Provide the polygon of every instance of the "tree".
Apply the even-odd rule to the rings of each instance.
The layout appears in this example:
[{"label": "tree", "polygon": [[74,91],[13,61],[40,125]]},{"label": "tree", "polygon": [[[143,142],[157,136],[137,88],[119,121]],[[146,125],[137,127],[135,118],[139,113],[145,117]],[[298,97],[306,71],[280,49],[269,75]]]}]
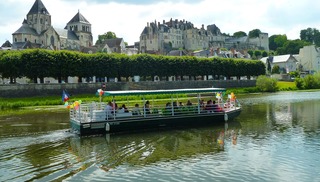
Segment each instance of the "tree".
[{"label": "tree", "polygon": [[243,37],[248,35],[246,33],[242,31],[237,31],[239,32],[236,32],[232,35],[235,37]]},{"label": "tree", "polygon": [[269,37],[269,48],[270,50],[274,50],[274,51],[278,49],[276,48],[283,47],[284,43],[288,41],[287,37],[284,33],[284,35],[273,35]]},{"label": "tree", "polygon": [[259,37],[259,36],[262,32],[258,29],[254,29],[250,31],[248,35],[249,35],[249,38],[254,38]]},{"label": "tree", "polygon": [[109,32],[102,34],[104,35],[98,35],[98,41],[97,39],[96,44],[100,44],[103,43],[104,40],[109,39],[117,38],[116,34],[114,32],[108,31]]},{"label": "tree", "polygon": [[318,29],[314,28],[306,28],[308,29],[301,30],[300,33],[300,39],[307,42],[312,43],[313,43],[317,46],[320,46],[320,33]]},{"label": "tree", "polygon": [[272,69],[272,74],[280,74],[280,67],[278,65],[274,65]]},{"label": "tree", "polygon": [[300,47],[301,48],[305,46],[310,45],[311,43],[297,39],[295,40],[289,40],[282,46],[284,47],[278,47],[277,52],[279,55],[292,54],[299,54]]}]

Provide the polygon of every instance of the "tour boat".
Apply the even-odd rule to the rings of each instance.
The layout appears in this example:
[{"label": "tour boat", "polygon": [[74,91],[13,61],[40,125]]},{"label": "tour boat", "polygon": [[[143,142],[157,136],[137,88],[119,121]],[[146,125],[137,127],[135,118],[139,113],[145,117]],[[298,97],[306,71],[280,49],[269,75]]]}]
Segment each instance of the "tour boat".
[{"label": "tour boat", "polygon": [[[96,94],[100,96],[100,102],[94,102],[85,104],[80,102],[75,102],[70,109],[70,120],[71,130],[81,135],[89,135],[124,132],[132,132],[142,130],[149,130],[165,128],[188,127],[196,127],[231,120],[238,116],[241,112],[241,106],[235,97],[233,93],[229,94],[225,101],[222,99],[227,89],[221,88],[192,88],[188,89],[147,90],[106,91],[99,89]],[[129,98],[133,96],[138,96],[139,100],[132,101]],[[121,103],[116,101],[118,96],[122,97]],[[102,102],[102,100],[106,101],[108,98],[110,102]],[[128,98],[127,101],[123,101],[123,98]],[[125,104],[124,108],[120,107]]]}]

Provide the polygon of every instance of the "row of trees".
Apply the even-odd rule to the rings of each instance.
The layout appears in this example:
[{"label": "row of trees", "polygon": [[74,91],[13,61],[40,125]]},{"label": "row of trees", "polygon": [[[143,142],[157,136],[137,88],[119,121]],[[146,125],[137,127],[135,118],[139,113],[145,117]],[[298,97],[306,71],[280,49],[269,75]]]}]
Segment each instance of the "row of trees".
[{"label": "row of trees", "polygon": [[157,75],[161,77],[176,76],[192,76],[207,75],[224,76],[228,78],[235,76],[239,78],[242,76],[257,76],[265,73],[265,66],[262,62],[249,60],[216,58],[198,58],[189,56],[183,57],[159,56],[146,54],[130,56],[119,54],[107,54],[103,53],[91,54],[86,54],[77,52],[65,51],[52,51],[40,49],[33,50],[11,51],[5,51],[0,53],[0,73],[3,78],[10,78],[12,79],[25,76],[33,80],[36,84],[39,77],[42,84],[45,77],[52,77],[58,79],[60,84],[62,79],[71,76],[78,76],[81,83],[82,78],[92,77],[92,76],[113,78],[116,77],[121,81],[121,77],[130,77],[137,75],[144,77],[149,76],[153,77]]}]

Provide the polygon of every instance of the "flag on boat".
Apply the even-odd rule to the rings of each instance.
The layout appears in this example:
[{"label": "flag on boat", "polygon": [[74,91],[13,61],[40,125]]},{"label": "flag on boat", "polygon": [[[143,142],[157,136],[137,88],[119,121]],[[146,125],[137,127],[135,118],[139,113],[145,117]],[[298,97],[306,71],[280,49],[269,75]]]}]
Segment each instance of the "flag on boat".
[{"label": "flag on boat", "polygon": [[68,101],[70,96],[69,95],[65,90],[63,90],[62,95],[62,100],[63,102],[67,102]]}]

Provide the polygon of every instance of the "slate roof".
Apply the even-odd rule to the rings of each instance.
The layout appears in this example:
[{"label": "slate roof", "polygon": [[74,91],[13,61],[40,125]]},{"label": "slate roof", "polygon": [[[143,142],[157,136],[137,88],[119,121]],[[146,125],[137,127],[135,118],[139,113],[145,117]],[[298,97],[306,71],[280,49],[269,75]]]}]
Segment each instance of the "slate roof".
[{"label": "slate roof", "polygon": [[11,45],[10,41],[7,40],[4,44],[3,43],[1,47],[12,47],[12,43]]},{"label": "slate roof", "polygon": [[32,7],[27,15],[34,14],[39,14],[37,13],[45,14],[49,15],[49,13],[44,5],[41,0],[36,0]]},{"label": "slate roof", "polygon": [[18,34],[27,34],[36,35],[36,36],[38,35],[35,29],[34,29],[30,27],[29,26],[26,21],[25,19],[23,22],[23,24],[18,30],[13,33],[13,35]]},{"label": "slate roof", "polygon": [[115,47],[120,46],[121,42],[122,42],[123,38],[115,38],[113,39],[106,39],[104,42],[104,44],[106,44],[111,48]]},{"label": "slate roof", "polygon": [[79,11],[68,23],[68,24],[80,22],[83,23],[91,24],[90,23]]},{"label": "slate roof", "polygon": [[41,48],[41,44],[33,43],[32,43],[29,41],[25,42],[15,42],[12,44],[12,48],[15,49],[21,49],[36,48]]},{"label": "slate roof", "polygon": [[66,38],[70,40],[79,40],[79,39],[75,33],[73,31],[65,29],[55,28],[54,28],[58,35],[62,37]]}]

